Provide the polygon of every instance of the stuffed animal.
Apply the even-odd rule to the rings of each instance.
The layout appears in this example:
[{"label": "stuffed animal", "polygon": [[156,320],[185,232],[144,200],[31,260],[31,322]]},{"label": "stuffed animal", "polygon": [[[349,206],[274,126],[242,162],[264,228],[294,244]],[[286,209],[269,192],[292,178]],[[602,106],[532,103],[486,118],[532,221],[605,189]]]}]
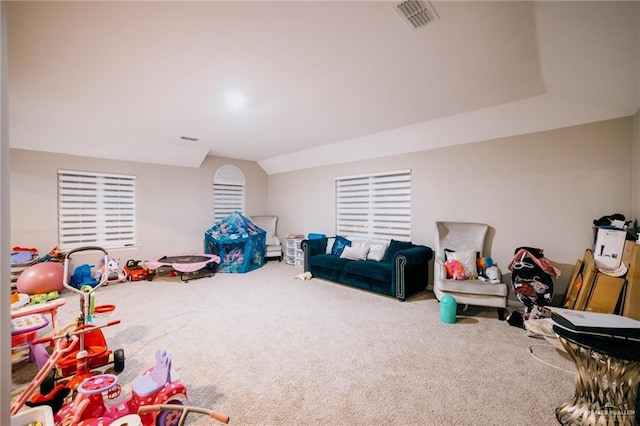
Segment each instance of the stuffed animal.
[{"label": "stuffed animal", "polygon": [[455,259],[449,259],[445,262],[445,266],[447,273],[447,277],[457,280],[463,280],[466,278],[465,275],[464,267],[461,262]]},{"label": "stuffed animal", "polygon": [[312,276],[311,272],[303,272],[305,273],[301,273],[293,277],[296,279],[301,280],[309,280],[313,277]]},{"label": "stuffed animal", "polygon": [[486,270],[494,265],[493,259],[490,257],[480,257],[477,259],[477,263],[478,275],[481,276],[486,276]]},{"label": "stuffed animal", "polygon": [[494,283],[499,283],[500,281],[500,272],[498,267],[494,265],[488,268],[487,268],[485,272],[489,282]]}]

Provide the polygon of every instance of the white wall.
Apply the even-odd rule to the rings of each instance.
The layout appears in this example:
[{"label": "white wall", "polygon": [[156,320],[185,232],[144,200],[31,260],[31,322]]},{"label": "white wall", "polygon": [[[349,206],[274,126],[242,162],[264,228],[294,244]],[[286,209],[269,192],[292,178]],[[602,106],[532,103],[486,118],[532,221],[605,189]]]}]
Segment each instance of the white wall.
[{"label": "white wall", "polygon": [[361,161],[269,176],[269,211],[279,216],[278,234],[319,232],[331,235],[335,233],[334,177],[367,172],[411,168],[413,176],[412,238],[414,242],[434,247],[434,221],[440,220],[487,222],[493,229],[490,235],[493,239],[491,255],[505,273],[515,249],[524,245],[543,248],[548,259],[564,270],[564,276],[557,282],[556,298],[564,295],[569,274],[576,261],[593,242],[592,221],[601,216],[619,212],[630,218],[631,212],[631,149],[632,119],[625,118],[549,131],[372,160]]},{"label": "white wall", "polygon": [[278,234],[319,232],[329,234],[335,233],[334,177],[338,176],[387,170],[411,168],[413,172],[413,242],[434,247],[433,223],[437,220],[453,220],[487,222],[491,227],[491,254],[505,273],[516,247],[525,245],[543,248],[547,257],[564,271],[564,276],[557,282],[556,295],[562,297],[573,264],[593,242],[592,220],[602,216],[619,212],[632,219],[632,138],[638,146],[637,117],[618,119],[549,131],[415,153],[267,176],[256,163],[209,157],[199,169],[151,165],[133,162],[111,161],[11,149],[11,245],[34,246],[45,252],[57,244],[57,219],[56,170],[61,168],[136,174],[138,184],[138,249],[119,251],[113,255],[122,258],[142,258],[163,254],[202,250],[202,235],[211,225],[212,181],[216,168],[223,164],[234,164],[242,169],[247,179],[247,214],[274,214],[279,216]]},{"label": "white wall", "polygon": [[11,188],[11,246],[36,247],[44,254],[57,244],[57,169],[64,169],[131,174],[136,175],[138,248],[109,251],[111,255],[125,260],[131,258],[140,259],[168,254],[202,253],[204,231],[213,225],[213,179],[216,169],[225,164],[232,164],[242,169],[246,179],[246,211],[247,215],[265,213],[267,206],[267,176],[255,162],[208,157],[200,168],[175,167],[123,161],[94,159],[90,158],[13,149],[10,152]]},{"label": "white wall", "polygon": [[637,218],[640,222],[640,108],[633,117],[632,134],[632,192],[631,196],[632,202],[632,218]]}]

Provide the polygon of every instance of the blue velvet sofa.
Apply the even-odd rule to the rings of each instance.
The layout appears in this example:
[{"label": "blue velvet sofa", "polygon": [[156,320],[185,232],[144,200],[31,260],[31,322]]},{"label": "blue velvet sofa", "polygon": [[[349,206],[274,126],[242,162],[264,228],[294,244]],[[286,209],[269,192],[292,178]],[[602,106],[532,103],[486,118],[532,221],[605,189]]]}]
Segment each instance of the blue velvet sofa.
[{"label": "blue velvet sofa", "polygon": [[432,249],[426,246],[391,240],[382,259],[378,261],[369,259],[359,260],[351,260],[332,253],[327,253],[327,246],[329,238],[303,239],[301,246],[304,252],[304,271],[311,273],[314,278],[320,278],[385,295],[394,297],[402,301],[415,294],[425,290],[428,283],[429,262],[433,256]]}]

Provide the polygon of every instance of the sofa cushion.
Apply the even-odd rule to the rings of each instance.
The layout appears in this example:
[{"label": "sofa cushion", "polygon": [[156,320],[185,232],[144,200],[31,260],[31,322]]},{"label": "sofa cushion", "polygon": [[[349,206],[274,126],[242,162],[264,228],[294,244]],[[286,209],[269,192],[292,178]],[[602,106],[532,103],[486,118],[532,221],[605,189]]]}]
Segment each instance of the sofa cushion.
[{"label": "sofa cushion", "polygon": [[391,265],[388,263],[384,263],[371,260],[365,260],[363,261],[351,261],[344,266],[344,270],[347,274],[356,275],[364,277],[368,277],[373,280],[387,283],[391,283]]},{"label": "sofa cushion", "polygon": [[331,269],[339,271],[343,270],[345,265],[349,262],[354,262],[347,259],[341,258],[338,256],[330,254],[320,254],[309,258],[309,266],[312,268],[318,268]]},{"label": "sofa cushion", "polygon": [[332,247],[331,254],[338,256],[340,256],[346,246],[351,246],[351,241],[345,238],[340,236],[336,236]]},{"label": "sofa cushion", "polygon": [[369,247],[353,247],[345,246],[340,257],[347,259],[354,260],[365,260],[369,251]]},{"label": "sofa cushion", "polygon": [[388,244],[387,242],[381,242],[371,241],[369,247],[369,252],[366,259],[370,260],[379,261],[383,260]]},{"label": "sofa cushion", "polygon": [[384,255],[383,262],[392,262],[397,252],[403,250],[411,248],[413,246],[411,242],[399,241],[391,239],[389,245],[386,250]]}]

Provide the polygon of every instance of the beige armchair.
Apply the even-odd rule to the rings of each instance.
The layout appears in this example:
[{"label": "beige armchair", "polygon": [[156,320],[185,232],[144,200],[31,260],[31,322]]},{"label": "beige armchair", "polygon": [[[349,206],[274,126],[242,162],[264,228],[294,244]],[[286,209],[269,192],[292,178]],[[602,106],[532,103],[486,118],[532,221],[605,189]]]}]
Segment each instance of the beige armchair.
[{"label": "beige armchair", "polygon": [[493,307],[498,308],[498,318],[503,321],[507,304],[508,288],[505,283],[491,283],[475,279],[466,279],[462,280],[448,279],[445,266],[445,249],[458,252],[477,252],[480,256],[484,256],[484,249],[488,225],[480,223],[454,222],[436,222],[435,226],[436,238],[436,251],[434,271],[434,292],[438,301],[446,294],[454,297],[458,305],[471,305]]},{"label": "beige armchair", "polygon": [[270,258],[278,258],[279,261],[282,261],[283,257],[282,245],[276,233],[276,227],[278,218],[277,216],[263,215],[251,216],[250,218],[253,223],[266,232],[266,236],[265,259]]}]

